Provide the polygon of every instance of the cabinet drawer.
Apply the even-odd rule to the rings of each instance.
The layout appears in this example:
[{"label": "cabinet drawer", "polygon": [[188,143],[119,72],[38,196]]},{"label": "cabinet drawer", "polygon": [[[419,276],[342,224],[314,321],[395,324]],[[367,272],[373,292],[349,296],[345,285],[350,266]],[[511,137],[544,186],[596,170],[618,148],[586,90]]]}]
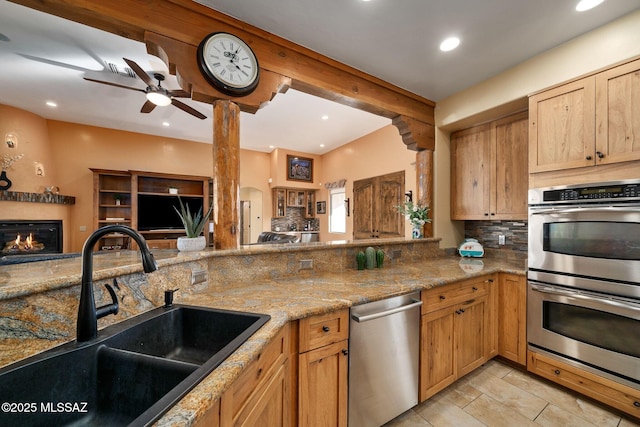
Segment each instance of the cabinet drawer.
[{"label": "cabinet drawer", "polygon": [[288,356],[289,348],[288,340],[289,338],[289,328],[287,324],[258,356],[258,358],[252,362],[248,366],[241,375],[233,384],[232,388],[225,393],[223,397],[222,405],[226,413],[229,408],[233,418],[246,404],[259,384],[268,377],[272,368],[283,364]]},{"label": "cabinet drawer", "polygon": [[299,352],[301,353],[327,345],[336,342],[348,339],[349,312],[347,309],[334,312],[302,319],[299,322]]},{"label": "cabinet drawer", "polygon": [[531,372],[574,390],[627,413],[635,417],[640,417],[640,391],[618,383],[556,360],[541,354],[529,351],[527,370]]},{"label": "cabinet drawer", "polygon": [[489,281],[493,280],[493,276],[485,276],[485,277],[466,280],[452,284],[431,289],[422,292],[422,297],[423,303],[422,310],[422,314],[431,312],[476,298],[487,295]]}]

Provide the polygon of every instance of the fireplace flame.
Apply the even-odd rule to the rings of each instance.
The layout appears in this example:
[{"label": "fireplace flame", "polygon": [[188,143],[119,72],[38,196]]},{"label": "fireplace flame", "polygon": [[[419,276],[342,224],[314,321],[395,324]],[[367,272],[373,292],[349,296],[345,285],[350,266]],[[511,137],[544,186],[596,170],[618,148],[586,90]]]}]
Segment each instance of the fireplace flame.
[{"label": "fireplace flame", "polygon": [[29,233],[28,237],[24,238],[18,233],[16,239],[6,242],[3,249],[2,249],[1,253],[6,254],[15,254],[31,252],[36,252],[44,250],[44,244],[36,241],[33,236],[33,233]]},{"label": "fireplace flame", "polygon": [[33,248],[33,236],[31,232],[28,237],[26,239],[24,247],[25,247],[25,250],[29,250]]}]

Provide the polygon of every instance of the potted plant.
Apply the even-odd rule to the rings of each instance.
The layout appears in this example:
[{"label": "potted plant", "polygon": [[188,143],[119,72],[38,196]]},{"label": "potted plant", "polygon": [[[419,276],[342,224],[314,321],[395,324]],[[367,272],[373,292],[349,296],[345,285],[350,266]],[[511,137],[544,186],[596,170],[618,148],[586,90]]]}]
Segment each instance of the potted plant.
[{"label": "potted plant", "polygon": [[425,223],[429,223],[432,221],[428,217],[429,208],[427,206],[423,206],[418,203],[414,204],[412,201],[408,201],[403,204],[405,205],[396,206],[397,210],[412,224],[412,239],[423,238],[423,227]]},{"label": "potted plant", "polygon": [[182,222],[186,233],[186,237],[179,237],[177,241],[177,246],[179,251],[198,251],[204,249],[206,246],[206,240],[204,235],[201,235],[204,227],[205,226],[212,211],[213,206],[210,206],[205,216],[201,207],[196,214],[192,214],[188,204],[183,204],[179,196],[178,198],[180,209],[175,206],[174,207]]}]

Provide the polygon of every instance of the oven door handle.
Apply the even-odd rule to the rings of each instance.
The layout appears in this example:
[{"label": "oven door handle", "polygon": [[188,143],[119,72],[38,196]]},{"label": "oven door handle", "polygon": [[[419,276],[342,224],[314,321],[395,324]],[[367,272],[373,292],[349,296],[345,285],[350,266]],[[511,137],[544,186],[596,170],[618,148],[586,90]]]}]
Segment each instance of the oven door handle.
[{"label": "oven door handle", "polygon": [[607,305],[618,308],[622,308],[634,311],[640,311],[640,304],[627,303],[627,302],[620,300],[616,300],[605,298],[594,296],[596,295],[581,292],[579,293],[570,291],[566,291],[539,285],[530,284],[532,290],[542,293],[570,297],[587,301],[591,301]]},{"label": "oven door handle", "polygon": [[572,208],[548,208],[544,209],[530,208],[531,215],[547,215],[560,214],[583,213],[600,213],[604,212],[627,213],[640,213],[640,205],[634,205],[632,206],[627,206],[623,207],[615,206],[588,207]]}]

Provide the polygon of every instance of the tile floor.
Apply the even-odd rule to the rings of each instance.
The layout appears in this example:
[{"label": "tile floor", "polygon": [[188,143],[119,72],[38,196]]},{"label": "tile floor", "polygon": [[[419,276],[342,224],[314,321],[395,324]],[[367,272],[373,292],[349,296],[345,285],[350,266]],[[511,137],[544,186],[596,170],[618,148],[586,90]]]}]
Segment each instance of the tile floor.
[{"label": "tile floor", "polygon": [[423,403],[415,407],[388,423],[384,427],[511,427],[541,426],[550,427],[625,427],[640,426],[636,421],[624,417],[596,404],[591,400],[498,361],[492,360]]}]

